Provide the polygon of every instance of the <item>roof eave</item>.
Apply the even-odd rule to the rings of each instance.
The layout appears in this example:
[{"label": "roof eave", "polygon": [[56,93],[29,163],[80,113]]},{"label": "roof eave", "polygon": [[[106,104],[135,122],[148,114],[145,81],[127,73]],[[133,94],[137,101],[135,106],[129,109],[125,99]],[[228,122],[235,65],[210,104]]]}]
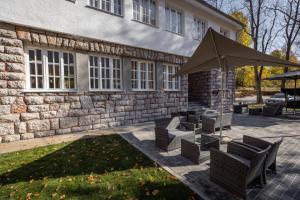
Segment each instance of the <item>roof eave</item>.
[{"label": "roof eave", "polygon": [[239,26],[240,29],[242,29],[246,26],[243,23],[229,15],[218,9],[206,2],[207,1],[201,0],[193,0],[195,1],[206,7],[211,10],[222,16],[226,18],[232,22],[233,22],[238,26]]}]

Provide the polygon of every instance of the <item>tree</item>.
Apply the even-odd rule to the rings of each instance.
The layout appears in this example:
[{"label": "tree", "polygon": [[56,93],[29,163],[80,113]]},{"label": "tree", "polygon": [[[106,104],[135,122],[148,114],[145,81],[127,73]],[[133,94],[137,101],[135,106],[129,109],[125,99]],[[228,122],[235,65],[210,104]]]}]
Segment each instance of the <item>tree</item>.
[{"label": "tree", "polygon": [[[284,47],[285,53],[285,60],[292,61],[290,60],[292,53],[292,48],[299,38],[300,28],[300,1],[298,0],[286,0],[284,6],[279,6],[281,7],[276,8],[279,12],[283,14],[283,21],[281,25],[284,30],[284,32],[283,36],[285,40],[285,49]],[[285,81],[282,81],[282,83],[281,88],[285,88]],[[288,68],[286,67],[285,66],[284,71],[284,72],[288,72]]]},{"label": "tree", "polygon": [[224,0],[207,0],[207,4],[208,3],[215,7],[215,8],[222,9],[224,5]]},{"label": "tree", "polygon": [[[240,31],[237,34],[237,40],[242,44],[245,46],[249,47],[252,43],[252,40],[249,34],[248,35],[249,29],[249,24],[247,16],[246,17],[242,11],[235,11],[230,14],[233,18],[234,18],[238,20],[242,23],[244,24],[244,28]],[[237,68],[235,71],[236,75],[236,85],[239,86],[249,86],[249,77],[250,73],[247,73],[251,67],[250,66],[246,66],[246,67]]]},{"label": "tree", "polygon": [[[249,35],[251,36],[253,43],[253,48],[262,52],[266,54],[275,39],[278,35],[280,30],[276,30],[277,26],[276,27],[277,21],[277,13],[278,1],[275,2],[271,0],[244,0],[244,5],[247,12],[248,17],[249,21]],[[264,67],[262,66],[254,66],[255,86],[257,99],[256,100],[257,103],[263,103],[262,94],[262,84],[261,84]],[[274,12],[269,12],[271,11],[270,6]]]}]

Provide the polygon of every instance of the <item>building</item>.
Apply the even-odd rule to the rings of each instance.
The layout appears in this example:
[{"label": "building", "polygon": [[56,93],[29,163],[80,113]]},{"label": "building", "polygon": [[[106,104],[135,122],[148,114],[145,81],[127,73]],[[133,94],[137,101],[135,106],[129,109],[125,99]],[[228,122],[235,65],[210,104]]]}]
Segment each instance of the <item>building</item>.
[{"label": "building", "polygon": [[[236,32],[242,28],[242,24],[200,0],[38,0],[10,0],[0,2],[1,11],[0,16],[0,142],[6,142],[88,130],[143,122],[170,115],[170,113],[178,110],[187,109],[188,101],[197,101],[212,107],[217,107],[217,97],[214,93],[214,88],[218,88],[220,76],[217,71],[196,74],[189,77],[183,77],[173,78],[172,76],[195,50],[201,41],[208,27],[212,27],[228,37],[236,40]],[[228,82],[233,85],[233,78]],[[229,97],[228,106],[232,102]]]}]

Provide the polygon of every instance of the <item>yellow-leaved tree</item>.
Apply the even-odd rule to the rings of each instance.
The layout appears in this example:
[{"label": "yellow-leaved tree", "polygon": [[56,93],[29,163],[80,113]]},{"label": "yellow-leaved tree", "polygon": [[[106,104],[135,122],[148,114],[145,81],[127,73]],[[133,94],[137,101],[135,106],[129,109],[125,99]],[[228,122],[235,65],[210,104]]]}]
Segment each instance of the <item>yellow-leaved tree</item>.
[{"label": "yellow-leaved tree", "polygon": [[[254,78],[253,67],[249,66],[245,66],[243,67],[237,68],[235,72],[236,74],[236,86],[239,87],[253,87],[254,85]],[[248,47],[252,44],[252,40],[250,35],[248,34],[249,30],[249,28],[248,17],[244,15],[242,11],[235,11],[230,15],[234,18],[238,20],[244,24],[244,28],[237,34],[237,38],[240,43]]]}]

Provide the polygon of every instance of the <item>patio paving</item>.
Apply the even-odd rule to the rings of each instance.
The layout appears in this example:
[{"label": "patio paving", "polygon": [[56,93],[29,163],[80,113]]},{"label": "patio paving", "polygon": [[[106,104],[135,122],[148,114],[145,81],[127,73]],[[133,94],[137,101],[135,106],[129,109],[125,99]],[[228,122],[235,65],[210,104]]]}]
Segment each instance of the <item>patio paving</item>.
[{"label": "patio paving", "polygon": [[[268,118],[259,116],[239,115],[234,115],[233,120],[233,126],[231,130],[224,131],[224,134],[235,140],[241,140],[244,134],[261,138],[272,141],[284,136],[284,140],[280,147],[277,159],[278,173],[273,175],[268,175],[268,184],[263,188],[252,188],[248,190],[248,195],[249,199],[264,200],[268,199],[272,200],[279,199],[289,200],[296,199],[300,199],[300,148],[300,121],[278,118]],[[129,127],[125,128],[121,136],[162,166],[171,173],[187,185],[203,199],[237,199],[237,197],[231,194],[217,185],[209,181],[209,161],[196,165],[184,158],[180,154],[180,150],[176,150],[169,152],[165,152],[154,146],[154,123],[149,123],[142,125]],[[223,150],[227,147],[222,146]]]}]

